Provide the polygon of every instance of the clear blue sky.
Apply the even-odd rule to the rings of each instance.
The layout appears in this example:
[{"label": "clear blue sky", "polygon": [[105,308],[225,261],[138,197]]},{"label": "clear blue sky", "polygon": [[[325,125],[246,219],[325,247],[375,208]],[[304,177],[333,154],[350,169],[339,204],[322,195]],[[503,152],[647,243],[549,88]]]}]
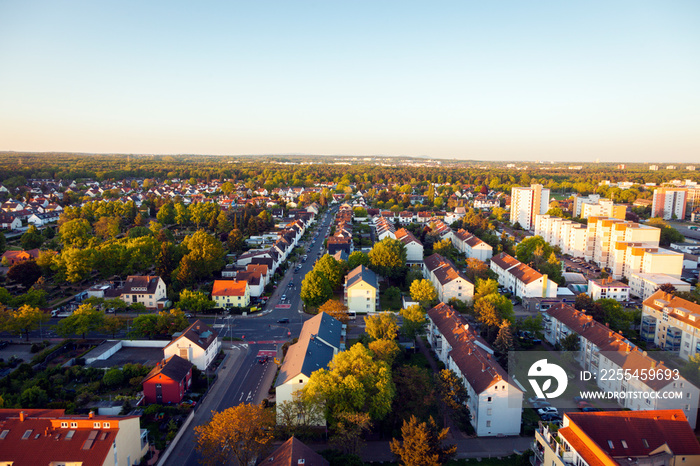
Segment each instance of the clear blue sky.
[{"label": "clear blue sky", "polygon": [[283,153],[419,155],[487,160],[700,161],[700,3],[696,1],[420,1],[257,1],[239,2],[0,0],[0,150],[144,153],[261,154]]}]

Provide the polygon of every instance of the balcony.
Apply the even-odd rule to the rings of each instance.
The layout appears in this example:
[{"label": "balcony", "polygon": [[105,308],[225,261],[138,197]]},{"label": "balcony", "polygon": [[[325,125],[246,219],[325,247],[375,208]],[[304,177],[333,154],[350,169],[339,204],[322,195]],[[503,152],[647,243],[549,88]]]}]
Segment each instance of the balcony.
[{"label": "balcony", "polygon": [[642,318],[640,334],[641,337],[644,341],[649,342],[654,341],[656,332],[656,319],[650,316],[646,316]]}]

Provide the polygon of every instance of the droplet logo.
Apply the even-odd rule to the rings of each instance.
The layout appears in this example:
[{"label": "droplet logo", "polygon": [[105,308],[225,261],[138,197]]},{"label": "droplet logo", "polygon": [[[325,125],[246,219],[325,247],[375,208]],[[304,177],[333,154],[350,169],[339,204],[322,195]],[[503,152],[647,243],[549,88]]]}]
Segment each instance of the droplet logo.
[{"label": "droplet logo", "polygon": [[[556,364],[548,363],[546,359],[541,359],[532,364],[528,372],[529,381],[535,393],[536,397],[541,398],[555,398],[563,394],[567,387],[568,383],[566,373],[563,368]],[[552,384],[552,378],[556,380],[557,384],[556,390],[552,391],[548,391]],[[538,379],[547,378],[541,387]]]}]

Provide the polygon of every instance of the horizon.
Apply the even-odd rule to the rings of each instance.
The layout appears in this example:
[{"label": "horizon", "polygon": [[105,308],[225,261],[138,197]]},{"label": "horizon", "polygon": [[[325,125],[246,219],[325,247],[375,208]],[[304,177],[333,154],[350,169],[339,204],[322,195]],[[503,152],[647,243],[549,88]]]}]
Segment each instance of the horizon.
[{"label": "horizon", "polygon": [[6,69],[0,80],[0,151],[170,155],[368,157],[404,157],[462,161],[586,163],[595,162],[685,164],[700,160],[700,92],[700,62],[696,53],[700,40],[700,4],[687,1],[664,4],[650,1],[569,5],[552,2],[529,6],[511,1],[499,5],[451,1],[429,6],[418,2],[357,2],[350,4],[299,2],[241,2],[194,5],[182,2],[98,4],[82,0],[56,1],[0,3],[0,58]]}]

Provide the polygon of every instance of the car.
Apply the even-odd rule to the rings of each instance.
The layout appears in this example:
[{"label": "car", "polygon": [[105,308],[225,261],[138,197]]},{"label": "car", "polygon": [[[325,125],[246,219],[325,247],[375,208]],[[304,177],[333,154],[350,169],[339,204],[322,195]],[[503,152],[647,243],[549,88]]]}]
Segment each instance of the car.
[{"label": "car", "polygon": [[527,401],[532,404],[532,403],[539,402],[547,402],[545,398],[535,397],[530,397],[532,398],[528,398]]},{"label": "car", "polygon": [[283,294],[281,297],[281,301],[286,301],[286,294]]},{"label": "car", "polygon": [[551,404],[549,402],[545,401],[538,401],[540,402],[535,402],[531,403],[533,409],[540,409],[544,408],[551,407]]},{"label": "car", "polygon": [[259,356],[258,359],[258,363],[263,364],[267,363],[269,359],[269,356],[265,355],[263,356]]},{"label": "car", "polygon": [[589,402],[585,401],[582,400],[577,403],[577,407],[582,410],[589,407],[593,407]]},{"label": "car", "polygon": [[194,316],[190,313],[185,313],[184,316],[186,318],[191,318]]},{"label": "car", "polygon": [[278,320],[277,323],[282,323],[280,324],[289,323],[290,321],[290,319],[288,318],[282,318]]},{"label": "car", "polygon": [[540,416],[547,414],[558,414],[558,412],[557,408],[551,406],[538,409],[537,412]]},{"label": "car", "polygon": [[289,282],[288,287],[288,288],[292,288],[294,287],[294,283],[293,282]]},{"label": "car", "polygon": [[592,412],[599,411],[597,410],[599,409],[592,406],[588,406],[590,407],[585,407],[581,410],[584,412]]},{"label": "car", "polygon": [[562,419],[560,415],[559,414],[555,414],[551,413],[553,414],[546,414],[541,416],[541,420],[551,422],[561,421]]}]

